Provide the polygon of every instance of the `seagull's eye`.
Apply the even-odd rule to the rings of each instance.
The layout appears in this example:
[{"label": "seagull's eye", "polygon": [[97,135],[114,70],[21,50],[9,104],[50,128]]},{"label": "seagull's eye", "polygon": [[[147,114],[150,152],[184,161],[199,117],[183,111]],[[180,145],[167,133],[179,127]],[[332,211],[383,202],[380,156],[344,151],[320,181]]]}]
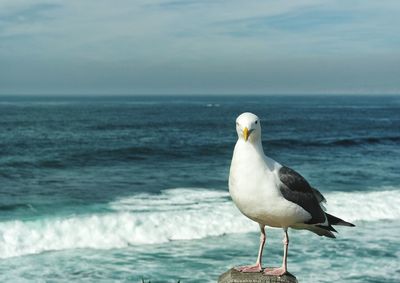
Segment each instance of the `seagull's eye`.
[{"label": "seagull's eye", "polygon": [[256,125],[258,122],[258,120],[256,120],[255,123]]}]

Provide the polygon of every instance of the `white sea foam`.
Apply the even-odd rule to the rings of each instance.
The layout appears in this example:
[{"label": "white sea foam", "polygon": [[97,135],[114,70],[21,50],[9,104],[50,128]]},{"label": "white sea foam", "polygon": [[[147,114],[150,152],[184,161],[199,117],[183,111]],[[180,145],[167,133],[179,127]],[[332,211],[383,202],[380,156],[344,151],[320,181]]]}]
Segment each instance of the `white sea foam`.
[{"label": "white sea foam", "polygon": [[327,202],[327,212],[349,221],[368,221],[389,220],[400,219],[400,190],[395,190],[394,188],[391,190],[364,192],[353,192],[349,193],[343,192],[337,192],[326,194]]},{"label": "white sea foam", "polygon": [[[104,249],[121,248],[131,245],[162,243],[174,240],[190,240],[219,235],[226,233],[243,233],[257,230],[259,226],[241,215],[230,200],[227,192],[190,188],[192,189],[175,189],[167,190],[159,195],[142,194],[117,200],[109,204],[110,212],[87,215],[77,215],[66,218],[56,217],[32,221],[10,221],[0,223],[0,257],[3,258],[38,253],[45,251],[84,248]],[[329,212],[348,221],[374,221],[386,219],[398,219],[400,215],[400,193],[397,189],[388,191],[340,193],[339,192],[326,194]]]}]

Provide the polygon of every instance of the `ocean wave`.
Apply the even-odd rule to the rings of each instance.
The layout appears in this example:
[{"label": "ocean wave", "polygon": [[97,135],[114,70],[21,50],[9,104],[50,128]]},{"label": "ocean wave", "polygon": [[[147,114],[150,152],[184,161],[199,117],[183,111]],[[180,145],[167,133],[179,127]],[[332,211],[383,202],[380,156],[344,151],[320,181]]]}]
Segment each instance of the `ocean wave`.
[{"label": "ocean wave", "polygon": [[209,155],[215,154],[215,155],[224,153],[226,151],[226,147],[210,147],[209,145],[193,146],[172,146],[166,147],[158,145],[151,146],[139,146],[110,149],[101,149],[84,152],[80,154],[77,154],[66,157],[63,161],[66,166],[75,165],[79,165],[83,162],[86,164],[96,163],[99,161],[122,162],[152,159],[156,158],[161,160],[168,159],[191,159],[195,156],[201,156],[206,153]]},{"label": "ocean wave", "polygon": [[[188,144],[170,144],[166,147],[164,143],[144,143],[132,146],[109,148],[69,148],[67,152],[55,155],[41,156],[36,159],[22,160],[4,159],[0,161],[0,165],[4,168],[8,167],[13,168],[35,168],[56,169],[80,166],[98,165],[104,162],[114,162],[116,163],[157,159],[158,160],[172,159],[176,160],[181,159],[191,159],[195,156],[226,156],[230,155],[234,146],[234,139],[230,141],[218,141],[207,143],[207,141],[202,141],[199,143],[188,141]],[[400,136],[372,137],[361,137],[334,139],[321,139],[309,140],[290,138],[270,139],[265,141],[265,147],[286,148],[305,148],[314,147],[318,148],[329,147],[352,147],[369,145],[390,144],[400,144]],[[13,151],[16,152],[27,145],[22,144],[20,145],[14,145]]]},{"label": "ocean wave", "polygon": [[[244,233],[258,230],[258,225],[242,216],[234,206],[227,192],[211,190],[190,188],[191,189],[173,189],[164,191],[159,195],[142,194],[116,200],[107,205],[108,212],[85,215],[76,215],[68,217],[56,217],[27,221],[14,220],[0,223],[0,257],[5,258],[49,251],[82,248],[104,249],[121,248],[131,245],[137,245],[163,243],[174,240],[190,240],[222,235],[228,233]],[[400,195],[398,190],[388,190],[371,192],[338,192],[325,194],[328,201],[327,207],[329,212],[348,221],[365,221],[392,220],[400,218]]]},{"label": "ocean wave", "polygon": [[267,140],[267,145],[284,146],[316,147],[335,146],[355,146],[364,145],[379,144],[396,143],[400,143],[400,136],[388,136],[384,137],[356,137],[352,138],[332,139],[307,140],[291,139],[281,139]]},{"label": "ocean wave", "polygon": [[87,149],[76,153],[61,155],[40,157],[40,159],[26,161],[22,160],[8,160],[4,161],[0,160],[0,165],[4,168],[25,168],[29,169],[34,168],[57,169],[80,166],[97,165],[107,161],[107,166],[112,162],[127,162],[154,159],[164,160],[177,159],[191,159],[195,156],[202,156],[221,155],[231,151],[233,144],[225,144],[217,145],[177,146],[163,147],[158,145],[150,146],[144,146],[124,147],[112,149]]},{"label": "ocean wave", "polygon": [[11,211],[19,209],[29,209],[34,210],[33,206],[27,203],[17,203],[13,204],[6,204],[0,205],[0,211]]},{"label": "ocean wave", "polygon": [[388,190],[365,192],[334,192],[326,194],[328,212],[349,221],[369,221],[390,220],[394,220],[400,218],[400,191],[395,188],[384,188]]}]

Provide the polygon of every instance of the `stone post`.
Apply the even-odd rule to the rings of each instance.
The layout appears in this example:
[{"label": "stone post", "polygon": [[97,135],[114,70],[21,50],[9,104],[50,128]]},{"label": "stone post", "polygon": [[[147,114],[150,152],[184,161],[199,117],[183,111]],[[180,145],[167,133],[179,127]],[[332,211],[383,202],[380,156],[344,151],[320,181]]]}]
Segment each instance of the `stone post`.
[{"label": "stone post", "polygon": [[218,280],[218,283],[298,283],[297,279],[292,274],[288,273],[282,276],[277,276],[263,275],[261,272],[257,273],[243,273],[236,270],[232,268],[226,272],[221,275]]}]

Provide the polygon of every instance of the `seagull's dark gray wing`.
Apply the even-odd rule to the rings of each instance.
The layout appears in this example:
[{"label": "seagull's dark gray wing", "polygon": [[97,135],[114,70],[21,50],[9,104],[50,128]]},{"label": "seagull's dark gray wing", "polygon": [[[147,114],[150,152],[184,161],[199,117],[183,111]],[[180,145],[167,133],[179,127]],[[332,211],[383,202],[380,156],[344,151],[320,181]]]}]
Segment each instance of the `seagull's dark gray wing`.
[{"label": "seagull's dark gray wing", "polygon": [[309,184],[300,174],[293,170],[285,166],[282,166],[279,171],[279,177],[281,181],[280,190],[284,198],[300,206],[309,213],[311,214],[312,218],[305,223],[310,224],[316,224],[325,222],[325,214],[320,205],[319,204],[320,202],[325,200],[320,192],[312,188]]}]

